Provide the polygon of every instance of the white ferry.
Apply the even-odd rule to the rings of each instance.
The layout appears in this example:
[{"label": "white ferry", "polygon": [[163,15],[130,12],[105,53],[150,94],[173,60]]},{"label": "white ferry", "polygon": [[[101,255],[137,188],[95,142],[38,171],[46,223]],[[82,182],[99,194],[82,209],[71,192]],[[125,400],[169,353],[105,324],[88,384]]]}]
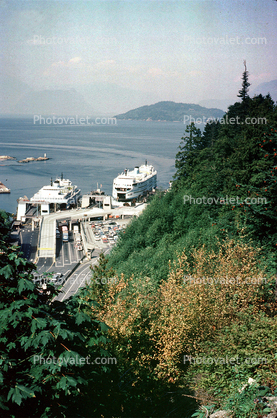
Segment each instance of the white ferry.
[{"label": "white ferry", "polygon": [[152,165],[148,165],[146,160],[145,164],[140,166],[141,167],[136,166],[133,170],[130,171],[126,169],[118,176],[114,179],[113,184],[113,190],[112,195],[115,200],[122,201],[126,201],[138,198],[140,196],[146,194],[146,192],[151,191],[157,187],[157,172]]},{"label": "white ferry", "polygon": [[72,204],[76,203],[81,191],[77,186],[72,185],[72,182],[68,179],[64,179],[62,174],[61,177],[56,179],[53,183],[52,178],[50,185],[45,186],[40,189],[30,200],[31,202],[36,203],[42,203],[44,202],[49,204],[52,203],[61,204],[65,204],[67,208]]},{"label": "white ferry", "polygon": [[43,187],[28,200],[28,198],[19,198],[18,201],[17,220],[24,221],[25,215],[30,214],[30,216],[37,214],[37,216],[39,212],[38,208],[40,207],[40,215],[46,215],[50,213],[50,205],[54,203],[54,211],[56,211],[57,205],[64,205],[67,209],[71,204],[76,204],[79,196],[80,196],[81,190],[76,187],[78,186],[72,185],[71,181],[63,178],[63,174],[61,177],[57,179],[53,182],[51,178],[51,184]]}]

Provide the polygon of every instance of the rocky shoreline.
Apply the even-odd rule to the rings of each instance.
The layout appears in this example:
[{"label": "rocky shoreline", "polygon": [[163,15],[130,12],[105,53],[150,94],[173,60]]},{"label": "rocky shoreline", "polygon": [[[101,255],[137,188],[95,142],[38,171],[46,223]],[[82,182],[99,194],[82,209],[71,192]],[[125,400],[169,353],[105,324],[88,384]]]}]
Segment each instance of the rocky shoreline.
[{"label": "rocky shoreline", "polygon": [[19,160],[18,163],[27,163],[35,161],[44,161],[49,160],[49,158],[45,156],[46,157],[40,157],[36,158],[32,157],[28,157],[22,160]]},{"label": "rocky shoreline", "polygon": [[17,158],[5,155],[0,155],[0,161],[9,160],[13,160]]},{"label": "rocky shoreline", "polygon": [[[36,157],[28,157],[24,159],[16,161],[19,163],[27,163],[35,161],[44,161],[49,160],[49,156],[48,158],[46,155],[45,153],[43,157],[34,158]],[[12,160],[16,160],[16,158],[14,157],[9,156],[5,155],[0,155],[0,161]]]}]

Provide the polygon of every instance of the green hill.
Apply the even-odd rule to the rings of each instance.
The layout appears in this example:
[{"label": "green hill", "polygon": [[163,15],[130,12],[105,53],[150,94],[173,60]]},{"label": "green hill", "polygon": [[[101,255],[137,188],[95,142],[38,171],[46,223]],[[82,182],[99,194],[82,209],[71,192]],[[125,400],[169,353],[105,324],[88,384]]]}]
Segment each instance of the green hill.
[{"label": "green hill", "polygon": [[220,119],[225,114],[222,110],[214,108],[210,109],[194,104],[177,103],[170,101],[164,101],[151,105],[146,105],[115,116],[117,119],[134,120],[142,120],[165,121],[175,121],[184,122],[188,124],[195,121],[193,120],[199,118],[205,123],[209,118],[214,119]]},{"label": "green hill", "polygon": [[[206,410],[231,410],[234,418],[257,418],[270,412],[263,394],[277,394],[276,351],[271,343],[277,339],[271,335],[276,332],[276,300],[277,190],[277,108],[270,97],[257,96],[252,99],[245,94],[243,100],[230,107],[224,118],[225,123],[214,122],[206,125],[203,133],[193,124],[189,125],[181,141],[175,164],[176,172],[171,190],[157,193],[141,216],[130,223],[109,256],[104,274],[114,269],[120,280],[115,288],[106,287],[97,298],[100,307],[99,316],[110,325],[114,347],[125,366],[124,371],[135,370],[133,378],[137,393],[142,399],[148,396],[143,382],[152,380],[174,385],[167,393],[173,393],[175,406],[181,416],[182,407],[177,396],[181,392],[189,399],[191,393],[181,391],[188,385],[196,399],[200,399],[207,405]],[[235,365],[225,363],[225,355],[239,359]],[[190,416],[204,417],[203,409]],[[246,385],[250,376],[255,383],[251,386]],[[154,411],[149,409],[149,416],[155,416]],[[100,293],[94,285],[94,294]],[[233,117],[236,123],[228,123]],[[256,361],[263,358],[263,364]]]},{"label": "green hill", "polygon": [[[275,125],[277,108],[271,98],[259,95],[252,99],[248,98],[244,104],[238,102],[231,106],[224,117],[225,123],[214,122],[206,125],[203,133],[194,125],[190,125],[181,141],[175,164],[176,172],[172,190],[164,195],[156,196],[143,214],[132,223],[109,257],[109,265],[115,267],[117,271],[128,276],[132,274],[153,277],[157,283],[167,278],[169,270],[168,261],[176,258],[176,254],[187,248],[203,244],[214,247],[216,241],[215,237],[237,239],[242,233],[259,246],[267,247],[268,251],[275,250],[277,241],[276,200],[276,186],[273,167],[277,166],[277,135],[271,131]],[[220,204],[214,203],[227,196],[243,199],[261,197],[266,198],[268,205],[244,204]],[[196,200],[204,197],[214,199],[212,204],[192,204]],[[267,123],[246,124],[242,121],[248,117],[254,121],[263,118]],[[184,195],[192,198],[184,204]],[[240,123],[228,123],[232,118]]]},{"label": "green hill", "polygon": [[[176,173],[170,190],[157,192],[143,213],[132,220],[107,258],[102,253],[92,271],[92,280],[74,296],[63,302],[53,301],[56,291],[50,283],[43,292],[31,280],[35,266],[22,258],[17,248],[6,243],[9,229],[8,214],[0,214],[0,336],[1,380],[0,411],[3,418],[38,416],[46,418],[63,417],[135,417],[202,418],[215,415],[236,418],[258,418],[276,416],[277,372],[276,337],[277,333],[276,274],[277,216],[277,108],[270,96],[257,96],[252,99],[248,96],[248,74],[246,67],[239,96],[242,100],[230,107],[222,122],[208,123],[202,133],[192,122],[185,130],[175,161]],[[44,364],[34,364],[33,357],[46,359]],[[77,363],[74,359],[90,360]],[[63,359],[55,364],[51,359]]]}]

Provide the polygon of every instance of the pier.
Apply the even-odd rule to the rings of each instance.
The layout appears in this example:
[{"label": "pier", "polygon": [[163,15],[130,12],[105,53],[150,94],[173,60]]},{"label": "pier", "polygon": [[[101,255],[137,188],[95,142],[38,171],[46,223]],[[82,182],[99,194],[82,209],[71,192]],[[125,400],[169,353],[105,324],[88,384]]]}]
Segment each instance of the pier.
[{"label": "pier", "polygon": [[[105,220],[111,217],[120,217],[121,219],[125,216],[139,216],[146,207],[147,205],[144,203],[134,207],[126,206],[114,208],[109,207],[103,209],[99,208],[85,209],[74,209],[50,214],[42,216],[41,226],[39,236],[37,258],[51,258],[55,262],[56,252],[56,225],[57,221],[65,219],[69,220],[69,230],[71,230],[72,220],[87,221],[99,218]],[[85,229],[82,228],[81,230],[85,252],[87,256],[87,252],[93,248],[89,239],[86,239],[87,234],[85,233]]]}]

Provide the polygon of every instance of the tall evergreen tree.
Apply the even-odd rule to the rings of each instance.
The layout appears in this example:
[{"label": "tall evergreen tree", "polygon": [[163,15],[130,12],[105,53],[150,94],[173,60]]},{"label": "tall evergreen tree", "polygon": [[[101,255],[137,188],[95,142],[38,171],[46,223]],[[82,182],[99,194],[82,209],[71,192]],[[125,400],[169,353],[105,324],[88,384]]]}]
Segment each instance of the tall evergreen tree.
[{"label": "tall evergreen tree", "polygon": [[178,187],[183,185],[191,172],[192,172],[196,162],[196,154],[203,148],[201,130],[197,128],[193,122],[186,128],[185,133],[189,134],[181,138],[182,142],[179,146],[179,151],[176,156],[175,166],[177,170],[174,176],[175,181],[173,184],[174,189],[178,182]]},{"label": "tall evergreen tree", "polygon": [[242,100],[244,103],[248,97],[249,98],[248,92],[249,90],[250,84],[248,81],[249,76],[249,72],[247,71],[246,62],[244,59],[244,65],[245,69],[243,73],[242,79],[243,81],[242,85],[242,89],[240,91],[239,89],[239,94],[236,96],[243,99]]}]

